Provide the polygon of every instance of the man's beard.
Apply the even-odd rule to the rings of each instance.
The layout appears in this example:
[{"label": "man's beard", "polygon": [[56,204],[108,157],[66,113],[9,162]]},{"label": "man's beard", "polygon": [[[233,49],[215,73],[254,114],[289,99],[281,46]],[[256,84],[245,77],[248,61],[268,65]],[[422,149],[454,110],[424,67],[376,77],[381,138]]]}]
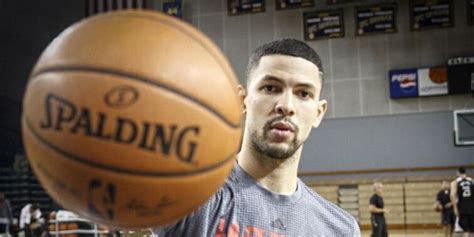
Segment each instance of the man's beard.
[{"label": "man's beard", "polygon": [[[289,120],[285,119],[282,117],[277,117],[272,119],[266,123],[263,129],[263,135],[259,136],[255,130],[251,135],[251,141],[253,149],[259,154],[267,158],[275,159],[280,160],[288,159],[290,157],[301,147],[302,143],[297,141],[298,127],[294,123]],[[272,123],[283,120],[286,122],[291,123],[294,129],[294,138],[290,143],[288,148],[271,147],[267,141],[268,135],[267,136],[269,130],[270,132]]]}]

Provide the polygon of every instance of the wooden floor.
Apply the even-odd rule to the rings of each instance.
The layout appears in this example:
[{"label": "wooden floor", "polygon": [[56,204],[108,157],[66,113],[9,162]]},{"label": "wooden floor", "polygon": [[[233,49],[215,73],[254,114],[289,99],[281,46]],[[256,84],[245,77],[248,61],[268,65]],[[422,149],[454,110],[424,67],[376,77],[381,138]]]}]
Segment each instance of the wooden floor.
[{"label": "wooden floor", "polygon": [[[442,229],[424,229],[420,230],[389,230],[389,233],[388,233],[390,237],[444,237],[444,233]],[[371,231],[369,230],[363,230],[362,232],[362,236],[365,237],[370,237]]]}]

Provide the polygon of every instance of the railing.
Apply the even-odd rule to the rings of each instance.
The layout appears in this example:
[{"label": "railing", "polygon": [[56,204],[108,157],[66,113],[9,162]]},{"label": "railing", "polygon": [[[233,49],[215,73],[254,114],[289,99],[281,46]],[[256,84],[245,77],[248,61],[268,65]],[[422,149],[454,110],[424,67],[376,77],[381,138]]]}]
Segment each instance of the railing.
[{"label": "railing", "polygon": [[[50,220],[49,223],[54,223],[55,227],[55,231],[51,231],[49,232],[50,234],[56,236],[54,237],[58,237],[62,234],[94,234],[94,237],[99,237],[100,234],[107,234],[110,232],[107,230],[100,230],[98,229],[98,225],[89,221],[85,219],[79,218],[74,218],[76,219],[58,220]],[[66,223],[68,222],[84,222],[93,226],[93,229],[85,229],[65,230],[59,230],[59,225],[62,223]]]}]

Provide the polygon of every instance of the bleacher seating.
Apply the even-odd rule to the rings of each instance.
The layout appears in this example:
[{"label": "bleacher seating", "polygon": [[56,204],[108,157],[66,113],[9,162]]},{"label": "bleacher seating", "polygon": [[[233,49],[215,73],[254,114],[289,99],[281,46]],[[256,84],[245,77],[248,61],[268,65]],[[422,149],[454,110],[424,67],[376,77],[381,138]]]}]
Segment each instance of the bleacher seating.
[{"label": "bleacher seating", "polygon": [[433,205],[441,186],[441,181],[445,180],[449,181],[454,179],[454,176],[421,176],[413,177],[397,177],[370,179],[371,178],[330,181],[326,180],[319,182],[314,182],[306,181],[310,187],[323,197],[337,204],[355,217],[359,222],[362,229],[370,229],[370,221],[369,202],[370,198],[373,194],[373,184],[375,181],[384,183],[384,199],[385,207],[390,210],[386,215],[387,223],[391,229],[414,229],[438,227],[440,222],[440,213],[433,211]]}]

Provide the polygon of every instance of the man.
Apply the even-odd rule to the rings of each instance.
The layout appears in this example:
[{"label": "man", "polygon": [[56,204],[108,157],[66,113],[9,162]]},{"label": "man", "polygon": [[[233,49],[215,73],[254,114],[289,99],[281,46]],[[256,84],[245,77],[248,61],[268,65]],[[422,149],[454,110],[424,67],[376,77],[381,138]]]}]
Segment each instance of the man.
[{"label": "man", "polygon": [[438,192],[435,205],[435,210],[440,211],[441,211],[441,223],[444,227],[445,232],[445,236],[448,237],[452,236],[452,234],[454,227],[455,219],[453,207],[452,203],[450,199],[450,188],[449,184],[445,181],[443,181],[441,186],[441,190]]},{"label": "man", "polygon": [[266,43],[255,50],[250,59],[247,68],[247,88],[239,86],[246,122],[241,150],[237,156],[235,167],[223,186],[200,209],[173,225],[155,231],[160,237],[167,236],[274,236],[361,236],[358,225],[352,216],[315,193],[297,178],[297,170],[304,142],[308,137],[312,128],[318,127],[327,109],[327,100],[319,100],[323,79],[323,72],[320,59],[316,52],[303,42],[292,39],[283,39]]},{"label": "man", "polygon": [[0,236],[4,235],[2,234],[7,234],[8,236],[9,229],[13,224],[12,211],[11,206],[9,200],[5,198],[5,194],[2,192],[0,192]]},{"label": "man", "polygon": [[455,214],[459,225],[462,230],[461,232],[468,232],[470,237],[474,236],[474,206],[473,187],[472,178],[466,175],[466,169],[463,167],[459,167],[457,174],[458,177],[451,184],[451,201],[453,204]]},{"label": "man", "polygon": [[372,233],[371,237],[388,237],[387,226],[385,219],[384,214],[389,212],[389,210],[384,208],[383,193],[383,185],[377,181],[373,186],[374,193],[370,200],[369,210],[371,214]]},{"label": "man", "polygon": [[24,231],[25,235],[25,237],[34,237],[41,236],[45,233],[42,225],[44,221],[41,217],[41,211],[38,205],[39,204],[26,204],[22,209],[20,215],[20,223],[19,225],[20,229]]}]

